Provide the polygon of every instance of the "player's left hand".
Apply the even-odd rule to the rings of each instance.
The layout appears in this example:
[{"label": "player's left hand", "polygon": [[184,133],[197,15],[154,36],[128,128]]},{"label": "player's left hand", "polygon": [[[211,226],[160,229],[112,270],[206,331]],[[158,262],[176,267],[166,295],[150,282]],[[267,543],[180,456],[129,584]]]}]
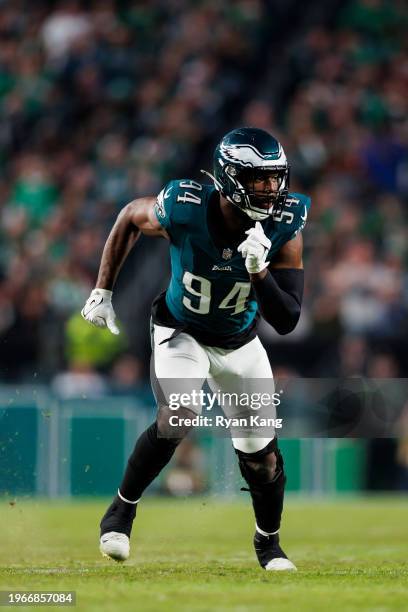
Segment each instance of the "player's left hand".
[{"label": "player's left hand", "polygon": [[258,221],[255,226],[246,231],[247,237],[238,247],[238,252],[240,252],[245,259],[245,265],[247,270],[250,274],[254,274],[260,272],[266,268],[270,264],[266,260],[271,246],[271,242],[264,232],[261,223]]}]

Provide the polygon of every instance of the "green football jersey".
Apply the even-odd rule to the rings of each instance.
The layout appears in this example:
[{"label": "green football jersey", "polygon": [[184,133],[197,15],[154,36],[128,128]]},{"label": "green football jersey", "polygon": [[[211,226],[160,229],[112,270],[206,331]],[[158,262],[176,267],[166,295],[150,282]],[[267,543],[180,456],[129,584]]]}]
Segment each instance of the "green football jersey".
[{"label": "green football jersey", "polygon": [[[243,257],[233,244],[222,248],[215,244],[209,225],[209,208],[218,194],[213,185],[203,185],[191,179],[170,181],[158,196],[155,211],[158,220],[170,237],[171,277],[165,296],[166,305],[173,318],[185,327],[198,333],[201,339],[219,337],[221,347],[223,338],[245,335],[245,331],[254,326],[257,315],[258,306]],[[268,257],[269,261],[286,242],[292,239],[304,227],[311,202],[309,197],[296,193],[290,193],[283,207],[261,223],[272,244]]]}]

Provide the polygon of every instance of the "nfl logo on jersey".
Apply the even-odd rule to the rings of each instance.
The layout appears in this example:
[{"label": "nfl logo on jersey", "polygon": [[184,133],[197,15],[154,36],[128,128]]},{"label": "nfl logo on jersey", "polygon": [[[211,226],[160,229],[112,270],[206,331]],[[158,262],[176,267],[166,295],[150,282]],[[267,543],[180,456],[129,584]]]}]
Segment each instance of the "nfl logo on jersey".
[{"label": "nfl logo on jersey", "polygon": [[224,260],[228,260],[232,258],[233,250],[229,248],[225,248],[222,253],[222,257]]}]

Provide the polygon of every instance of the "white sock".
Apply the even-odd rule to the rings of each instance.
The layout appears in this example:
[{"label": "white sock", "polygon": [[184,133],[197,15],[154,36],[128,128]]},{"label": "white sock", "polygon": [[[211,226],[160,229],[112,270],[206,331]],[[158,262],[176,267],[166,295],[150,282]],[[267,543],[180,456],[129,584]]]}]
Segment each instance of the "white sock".
[{"label": "white sock", "polygon": [[259,528],[257,524],[256,525],[256,531],[262,535],[266,537],[268,536],[277,534],[279,531],[279,529],[274,532],[270,533],[266,532]]},{"label": "white sock", "polygon": [[121,500],[127,503],[134,505],[138,503],[139,502],[141,498],[135,501],[131,501],[127,499],[122,496],[119,489],[118,490],[118,495]]}]

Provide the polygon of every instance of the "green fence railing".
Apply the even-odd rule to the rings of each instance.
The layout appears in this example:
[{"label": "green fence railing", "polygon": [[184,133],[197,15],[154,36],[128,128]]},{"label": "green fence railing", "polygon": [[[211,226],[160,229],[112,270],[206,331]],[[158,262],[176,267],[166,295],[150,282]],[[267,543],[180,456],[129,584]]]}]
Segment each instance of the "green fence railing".
[{"label": "green fence railing", "polygon": [[[70,496],[111,495],[116,490],[136,438],[154,420],[154,405],[147,403],[144,395],[116,396],[91,399],[62,400],[57,398],[45,387],[21,387],[1,386],[0,391],[0,493],[12,496],[35,495],[54,497]],[[357,491],[364,488],[366,448],[364,440],[336,439],[280,439],[280,445],[285,459],[288,491],[320,494]],[[201,448],[208,493],[232,496],[240,491],[241,479],[230,439],[210,436],[209,432],[197,431],[194,435],[195,442]],[[160,480],[150,490],[160,489]]]}]

